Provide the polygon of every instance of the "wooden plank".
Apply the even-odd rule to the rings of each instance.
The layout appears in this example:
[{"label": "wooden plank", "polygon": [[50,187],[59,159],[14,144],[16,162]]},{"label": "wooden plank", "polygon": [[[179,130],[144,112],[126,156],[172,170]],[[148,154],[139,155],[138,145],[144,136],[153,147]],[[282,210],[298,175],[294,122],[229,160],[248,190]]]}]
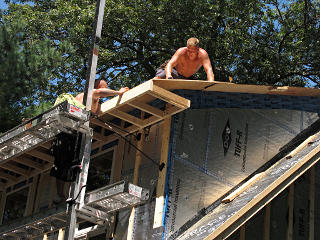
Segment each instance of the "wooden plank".
[{"label": "wooden plank", "polygon": [[62,222],[66,222],[67,221],[65,217],[64,219],[63,217],[59,215],[55,215],[51,217],[55,219],[56,219]]},{"label": "wooden plank", "polygon": [[54,157],[51,155],[38,151],[34,149],[34,150],[29,151],[25,154],[27,154],[31,156],[36,157],[50,163],[54,163]]},{"label": "wooden plank", "polygon": [[[27,178],[29,178],[36,175],[46,171],[50,169],[51,169],[52,165],[48,164],[47,164],[45,165],[44,166],[44,167],[43,171],[38,170],[34,170],[30,171],[28,176]],[[14,181],[9,181],[11,182],[6,183],[6,187],[8,187],[20,182],[26,180],[26,178],[25,176],[19,176],[21,177],[17,177]]]},{"label": "wooden plank", "polygon": [[30,187],[30,189],[28,195],[27,201],[26,208],[25,216],[28,216],[32,214],[35,201],[35,197],[38,184],[38,181],[39,175],[38,175],[33,178],[33,181]]},{"label": "wooden plank", "polygon": [[318,136],[318,132],[317,134],[315,134],[309,137],[303,142],[295,149],[286,156],[287,159],[291,158],[297,154],[299,152],[311,142]]},{"label": "wooden plank", "polygon": [[233,192],[221,201],[224,203],[228,203],[232,201],[243,192],[249,188],[251,186],[257,181],[263,177],[265,173],[263,172],[255,175],[250,179]]},{"label": "wooden plank", "polygon": [[14,158],[13,161],[20,163],[26,166],[28,166],[35,169],[40,170],[44,170],[44,166],[40,163],[38,163],[32,160],[27,158],[17,157],[18,158]]},{"label": "wooden plank", "polygon": [[[49,180],[48,185],[50,188],[49,196],[49,200],[48,205],[50,209],[53,205],[54,197],[56,193],[57,195],[57,179],[53,177],[49,177]],[[64,183],[63,187],[64,189],[65,185]]]},{"label": "wooden plank", "polygon": [[[136,208],[134,207],[131,209],[131,213],[129,219],[127,235],[127,240],[131,240],[133,238],[135,217],[136,213]],[[134,171],[133,180],[133,184],[138,185],[139,170],[139,166],[140,168],[142,158],[141,157],[141,153],[140,151],[136,151],[136,157]],[[141,137],[136,147],[142,151],[143,151],[143,147],[145,138],[145,133],[143,129],[141,131],[140,129]],[[143,119],[144,115],[143,112],[141,118]]]},{"label": "wooden plank", "polygon": [[58,240],[63,240],[64,238],[65,233],[65,229],[59,229]]},{"label": "wooden plank", "polygon": [[153,79],[154,86],[155,85],[168,90],[182,89],[191,90],[215,91],[222,92],[233,92],[244,93],[267,94],[281,95],[296,96],[311,96],[320,97],[320,89],[313,88],[291,87],[286,86],[282,87],[278,87],[262,85],[258,85],[238,84],[226,82],[219,82],[215,81],[214,84],[210,82],[202,80],[180,80],[176,79],[172,80],[157,79]]},{"label": "wooden plank", "polygon": [[[115,134],[110,135],[108,136],[108,140],[104,142],[100,141],[95,141],[97,142],[92,143],[92,145],[91,149],[93,150],[102,146],[118,139],[119,139],[119,136]],[[92,157],[95,157],[95,155],[92,155]]]},{"label": "wooden plank", "polygon": [[264,231],[263,240],[270,240],[270,224],[271,208],[271,202],[265,206],[264,223]]},{"label": "wooden plank", "polygon": [[50,149],[52,144],[52,141],[48,141],[48,142],[43,143],[41,146],[46,149]]},{"label": "wooden plank", "polygon": [[245,233],[246,227],[245,229],[245,224],[241,226],[240,229],[240,236],[239,240],[245,240]]},{"label": "wooden plank", "polygon": [[135,87],[124,93],[121,97],[117,96],[101,104],[101,111],[102,113],[98,116],[101,116],[108,112],[109,111],[123,104],[138,98],[141,96],[142,96],[152,90],[153,82],[150,80],[146,82]]},{"label": "wooden plank", "polygon": [[[209,240],[214,239],[231,226],[235,221],[239,220],[239,218],[249,211],[252,207],[260,202],[267,197],[267,195],[277,188],[280,185],[294,173],[298,171],[300,167],[301,167],[305,164],[317,154],[320,150],[320,145],[316,147],[291,168],[291,169],[283,174],[271,184],[262,192],[259,194],[253,199],[246,204],[246,206],[241,209],[234,215],[228,219],[225,223],[218,227],[215,231],[208,235],[205,239]],[[287,186],[309,169],[307,168],[303,171],[302,171],[295,175],[295,177],[289,182],[284,185]],[[259,208],[255,209],[255,213],[261,209]],[[314,160],[313,164],[317,162],[319,159],[315,160]],[[267,202],[271,201],[271,197]]]},{"label": "wooden plank", "polygon": [[156,228],[162,226],[163,208],[164,204],[165,184],[167,171],[167,167],[168,155],[170,138],[171,124],[171,118],[166,118],[161,125],[162,139],[160,164],[165,164],[165,166],[162,170],[158,172],[158,181],[157,186],[156,201],[154,217],[153,228]]},{"label": "wooden plank", "polygon": [[[117,182],[121,180],[121,175],[122,167],[124,156],[125,140],[122,138],[120,138],[117,146],[113,156],[112,168],[111,172],[110,181],[111,184]],[[124,123],[124,121],[122,121],[122,126]]]},{"label": "wooden plank", "polygon": [[158,98],[162,99],[162,100],[172,104],[179,107],[183,109],[191,107],[190,106],[190,100],[187,99],[180,96],[169,91],[164,89],[157,86],[153,86],[153,88],[151,92],[149,94]]},{"label": "wooden plank", "polygon": [[109,141],[110,137],[109,139],[109,136],[106,136],[96,132],[95,130],[93,133],[93,139],[104,142]]},{"label": "wooden plank", "polygon": [[99,126],[106,130],[112,131],[106,124],[110,125],[113,128],[119,133],[123,135],[128,134],[126,129],[125,128],[118,125],[114,123],[112,123],[107,120],[101,118],[101,120],[93,118],[94,119],[91,119],[90,123],[95,125],[98,126]]},{"label": "wooden plank", "polygon": [[0,202],[0,225],[2,224],[3,220],[3,216],[5,208],[6,200],[6,191],[1,191],[0,194],[1,195]]},{"label": "wooden plank", "polygon": [[314,240],[315,238],[315,167],[313,166],[310,171],[310,178],[309,197],[309,205],[310,203],[309,210],[309,240]]},{"label": "wooden plank", "polygon": [[0,168],[2,168],[18,174],[23,176],[26,177],[30,176],[30,172],[32,171],[28,171],[17,166],[12,164],[13,163],[7,163],[0,165]]},{"label": "wooden plank", "polygon": [[169,115],[171,116],[175,114],[184,110],[186,109],[182,109],[174,105],[168,104],[167,105],[165,111],[165,112],[167,116]]},{"label": "wooden plank", "polygon": [[0,170],[0,178],[3,179],[4,179],[8,181],[14,181],[18,178],[15,176],[11,175],[7,173],[2,170]]},{"label": "wooden plank", "polygon": [[143,111],[153,115],[161,118],[165,117],[165,112],[146,103],[141,102],[137,100],[136,100],[129,103],[128,104]]},{"label": "wooden plank", "polygon": [[39,177],[40,177],[38,188],[37,194],[35,200],[34,212],[36,213],[39,212],[39,208],[41,197],[42,192],[45,187],[47,187],[45,182],[44,179],[46,176],[46,174],[45,173],[41,173]]},{"label": "wooden plank", "polygon": [[4,191],[6,188],[6,184],[2,183],[0,183],[0,191]]},{"label": "wooden plank", "polygon": [[[174,79],[170,80],[158,79],[153,79],[153,84],[169,91],[178,89],[191,90],[202,90],[211,85],[212,85],[212,82],[210,82],[202,80],[192,80]],[[215,83],[219,83],[221,82],[217,82]]]},{"label": "wooden plank", "polygon": [[[137,126],[133,126],[135,125],[125,128],[123,127],[125,126],[119,126],[113,123],[106,121],[106,124],[108,124],[116,131],[123,136],[124,136],[128,134],[132,133],[138,130]],[[99,126],[100,126],[107,130],[112,131],[112,130],[101,121],[97,119],[92,119],[91,122],[96,125]],[[105,121],[104,118],[103,121]],[[109,134],[108,137],[110,136]]]},{"label": "wooden plank", "polygon": [[289,186],[288,201],[288,223],[287,236],[287,240],[292,240],[293,238],[293,232],[294,212],[294,184],[292,184]]},{"label": "wooden plank", "polygon": [[108,112],[108,114],[110,114],[123,120],[130,123],[135,125],[141,128],[143,127],[143,121],[139,118],[133,116],[129,114],[116,109],[112,109],[114,110]]}]

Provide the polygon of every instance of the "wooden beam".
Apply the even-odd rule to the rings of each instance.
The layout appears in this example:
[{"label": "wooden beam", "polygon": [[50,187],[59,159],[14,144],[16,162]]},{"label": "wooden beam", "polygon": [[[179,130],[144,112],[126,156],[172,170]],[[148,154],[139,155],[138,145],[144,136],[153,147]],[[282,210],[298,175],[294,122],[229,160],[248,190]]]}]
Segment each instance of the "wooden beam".
[{"label": "wooden beam", "polygon": [[130,123],[135,125],[141,128],[143,127],[143,121],[139,118],[133,116],[127,113],[121,111],[117,109],[113,109],[113,110],[108,112],[108,114],[110,114],[123,120]]},{"label": "wooden beam", "polygon": [[153,228],[156,228],[162,226],[163,208],[164,204],[165,184],[166,177],[167,171],[167,167],[168,155],[170,138],[171,124],[171,118],[166,118],[161,125],[162,139],[160,164],[165,164],[165,166],[162,170],[158,172],[158,177],[156,201],[154,217]]},{"label": "wooden beam", "polygon": [[[290,184],[300,176],[317,162],[319,161],[319,158],[315,159],[302,170],[298,172],[298,170],[316,155],[320,152],[320,145],[318,145],[307,154],[294,165],[287,171],[265,188],[264,191],[259,194],[254,198],[247,203],[246,206],[241,209],[234,215],[227,220],[214,231],[204,239],[209,240],[214,239],[219,236],[226,230],[242,216],[248,212],[256,205],[261,202],[265,202],[267,203],[273,199],[270,197],[266,198],[272,191],[277,189],[277,187],[281,186],[281,188],[286,187]],[[259,205],[254,211],[250,211],[250,214],[253,214],[260,210],[262,206]],[[288,178],[294,174],[294,177],[287,182],[283,185],[281,185],[285,180],[290,179]],[[277,194],[272,196],[274,197],[278,195]]]},{"label": "wooden beam", "polygon": [[13,161],[17,162],[29,167],[39,170],[43,170],[44,168],[44,166],[40,163],[38,163],[32,160],[27,158],[17,157],[18,158],[14,158]]},{"label": "wooden beam", "polygon": [[17,166],[12,164],[13,163],[7,163],[0,165],[0,168],[2,168],[10,171],[16,173],[25,177],[28,177],[29,176],[31,171],[28,171]]},{"label": "wooden beam", "polygon": [[117,96],[101,104],[101,112],[100,116],[103,115],[113,109],[123,104],[136,99],[146,94],[152,90],[153,82],[150,80],[146,82],[135,87],[124,93],[121,97]]},{"label": "wooden beam", "polygon": [[121,180],[121,174],[124,155],[125,141],[123,138],[120,138],[118,144],[114,153],[111,172],[110,181],[111,184],[117,182]]},{"label": "wooden beam", "polygon": [[233,83],[225,82],[221,82],[215,81],[214,83],[203,80],[182,80],[174,79],[169,81],[162,79],[153,79],[153,84],[165,89],[170,90],[180,89],[195,90],[207,91],[230,92],[244,93],[267,94],[281,95],[296,96],[313,96],[320,97],[320,89],[299,87],[289,87],[287,86],[283,87],[279,87],[260,85],[237,84]]},{"label": "wooden beam", "polygon": [[149,94],[155,97],[162,99],[162,100],[179,107],[183,109],[191,107],[190,106],[190,100],[187,99],[180,96],[169,91],[154,85],[152,90]]},{"label": "wooden beam", "polygon": [[288,159],[293,157],[294,156],[304,148],[318,136],[318,132],[317,134],[315,134],[309,137],[304,141],[295,149],[289,153],[286,157]]},{"label": "wooden beam", "polygon": [[42,191],[43,193],[43,188],[46,187],[46,184],[44,180],[46,174],[42,173],[41,173],[39,177],[40,177],[38,188],[37,195],[35,197],[35,202],[34,211],[35,213],[39,212],[39,208],[41,197]]},{"label": "wooden beam", "polygon": [[41,145],[41,146],[46,149],[50,149],[51,147],[52,141],[48,141],[44,143]]},{"label": "wooden beam", "polygon": [[58,214],[58,216],[55,215],[51,217],[55,219],[56,219],[62,222],[66,222],[66,219],[62,218],[60,215],[60,218]]},{"label": "wooden beam", "polygon": [[59,229],[58,240],[63,240],[64,238],[65,233],[65,229]]},{"label": "wooden beam", "polygon": [[33,181],[30,187],[28,195],[26,207],[25,216],[28,216],[32,214],[34,206],[35,201],[35,197],[38,184],[38,181],[39,175],[38,175],[33,178]]},{"label": "wooden beam", "polygon": [[4,179],[8,181],[14,181],[18,178],[15,176],[11,175],[7,173],[2,170],[0,170],[0,178],[3,179]]},{"label": "wooden beam", "polygon": [[143,111],[153,115],[161,118],[165,117],[165,112],[146,103],[141,102],[137,100],[127,103],[129,104],[129,105],[139,109]]},{"label": "wooden beam", "polygon": [[109,141],[110,137],[108,136],[103,135],[94,131],[93,134],[93,139],[100,141],[105,142]]},{"label": "wooden beam", "polygon": [[25,153],[31,156],[33,156],[45,161],[50,163],[54,163],[54,157],[51,155],[35,150],[30,150],[32,151],[27,151],[29,152]]},{"label": "wooden beam", "polygon": [[[104,145],[116,140],[119,139],[119,136],[115,134],[114,134],[107,136],[108,138],[108,140],[103,142],[101,141],[97,141],[93,143],[92,142],[92,146],[91,149],[93,150]],[[94,154],[93,156],[95,156]]]},{"label": "wooden beam", "polygon": [[[44,164],[44,168],[43,171],[37,170],[35,169],[29,172],[29,174],[27,178],[29,178],[33,176],[37,175],[50,169],[51,169],[52,165],[51,167],[50,164],[46,164],[45,166]],[[17,177],[14,181],[9,181],[11,182],[6,183],[6,187],[12,186],[12,185],[20,182],[27,179],[26,178],[25,176],[19,176],[21,177]]]},{"label": "wooden beam", "polygon": [[0,225],[1,225],[3,221],[3,217],[6,201],[6,191],[1,191],[0,194],[0,198],[1,196],[0,201]]},{"label": "wooden beam", "polygon": [[263,240],[270,240],[270,223],[271,207],[271,202],[265,206],[264,223],[264,233]]},{"label": "wooden beam", "polygon": [[[49,208],[51,208],[53,204],[54,197],[57,191],[57,187],[56,182],[57,184],[57,179],[53,177],[49,177],[48,183],[47,183],[50,189],[49,194],[49,203],[48,201]],[[64,183],[63,187],[64,189],[65,185]]]},{"label": "wooden beam", "polygon": [[107,124],[109,125],[120,134],[123,135],[127,135],[129,130],[128,130],[122,126],[117,125],[108,121],[103,120],[107,123],[106,124],[101,121],[97,119],[93,119],[89,122],[91,123],[98,126],[102,127],[102,128],[107,130],[112,131],[108,126],[105,125]]},{"label": "wooden beam", "polygon": [[293,231],[294,213],[294,184],[292,184],[289,186],[288,201],[288,223],[287,236],[287,240],[292,240],[293,238]]},{"label": "wooden beam", "polygon": [[[134,226],[136,209],[134,206],[131,210],[131,213],[129,219],[127,235],[127,240],[131,240],[133,236],[134,230]],[[133,184],[138,185],[139,170],[139,166],[140,168],[142,158],[141,157],[141,153],[140,151],[136,151],[136,157],[134,171],[133,180]],[[137,148],[143,151],[143,147],[145,138],[145,133],[143,129],[141,131],[140,129],[141,137],[139,141],[138,140]],[[142,112],[142,117],[143,119],[144,115]]]},{"label": "wooden beam", "polygon": [[250,179],[233,192],[221,201],[224,203],[228,203],[232,201],[243,192],[249,188],[251,186],[260,179],[262,178],[262,176],[266,173],[262,172],[255,175]]},{"label": "wooden beam", "polygon": [[245,240],[245,234],[246,230],[245,225],[244,223],[240,228],[240,239],[238,240]]},{"label": "wooden beam", "polygon": [[313,166],[310,171],[310,178],[309,197],[309,202],[310,204],[309,209],[309,240],[314,240],[315,238],[315,167]]}]

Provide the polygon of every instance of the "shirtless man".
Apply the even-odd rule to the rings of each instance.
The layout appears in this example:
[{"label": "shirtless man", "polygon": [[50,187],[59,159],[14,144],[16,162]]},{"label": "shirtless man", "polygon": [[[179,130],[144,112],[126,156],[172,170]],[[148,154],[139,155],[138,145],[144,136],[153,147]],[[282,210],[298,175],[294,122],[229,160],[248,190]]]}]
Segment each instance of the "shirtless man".
[{"label": "shirtless man", "polygon": [[[116,95],[121,95],[125,92],[129,90],[129,88],[127,87],[122,88],[118,91],[112,90],[107,88],[107,82],[104,80],[96,80],[94,86],[94,88],[92,94],[92,102],[91,111],[96,114],[99,114],[101,106],[98,99]],[[60,203],[65,201],[66,197],[65,190],[65,183],[64,181],[57,178],[56,179],[56,183],[57,195],[59,196],[55,196],[54,203],[56,204],[60,204]],[[83,102],[84,93],[80,93],[74,98],[82,104]]]},{"label": "shirtless man", "polygon": [[187,47],[183,47],[178,49],[167,64],[165,69],[159,69],[156,74],[156,78],[177,79],[193,79],[192,75],[195,74],[199,70],[202,65],[206,72],[208,81],[214,82],[214,76],[210,60],[207,52],[203,49],[199,47],[199,40],[196,38],[190,38],[187,42]]},{"label": "shirtless man", "polygon": [[[122,88],[118,91],[107,88],[107,82],[104,80],[96,80],[94,86],[94,88],[92,94],[92,101],[91,112],[98,114],[100,112],[100,108],[101,106],[99,103],[99,99],[102,98],[118,95],[120,95],[120,96],[125,92],[129,90],[129,88],[127,87]],[[84,93],[79,93],[75,98],[81,103],[83,103],[83,101]]]}]

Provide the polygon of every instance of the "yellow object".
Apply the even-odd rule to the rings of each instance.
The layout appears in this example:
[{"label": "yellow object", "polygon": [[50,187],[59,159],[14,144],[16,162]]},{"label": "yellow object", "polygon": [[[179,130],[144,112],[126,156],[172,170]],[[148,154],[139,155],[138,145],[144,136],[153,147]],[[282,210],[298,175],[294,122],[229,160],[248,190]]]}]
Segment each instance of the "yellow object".
[{"label": "yellow object", "polygon": [[85,108],[85,106],[77,100],[76,101],[75,97],[68,93],[62,93],[64,94],[60,94],[57,98],[54,104],[54,106],[55,106],[65,101],[69,101],[67,102],[69,103],[83,109]]}]

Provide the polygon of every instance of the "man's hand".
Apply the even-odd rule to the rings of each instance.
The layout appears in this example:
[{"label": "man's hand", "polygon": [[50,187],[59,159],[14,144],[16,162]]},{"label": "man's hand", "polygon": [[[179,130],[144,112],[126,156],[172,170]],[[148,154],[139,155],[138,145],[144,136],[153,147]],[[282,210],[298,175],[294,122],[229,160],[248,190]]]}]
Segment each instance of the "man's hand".
[{"label": "man's hand", "polygon": [[129,89],[128,87],[123,87],[125,88],[121,88],[118,92],[119,92],[119,95],[121,95],[126,92],[130,90]]}]

